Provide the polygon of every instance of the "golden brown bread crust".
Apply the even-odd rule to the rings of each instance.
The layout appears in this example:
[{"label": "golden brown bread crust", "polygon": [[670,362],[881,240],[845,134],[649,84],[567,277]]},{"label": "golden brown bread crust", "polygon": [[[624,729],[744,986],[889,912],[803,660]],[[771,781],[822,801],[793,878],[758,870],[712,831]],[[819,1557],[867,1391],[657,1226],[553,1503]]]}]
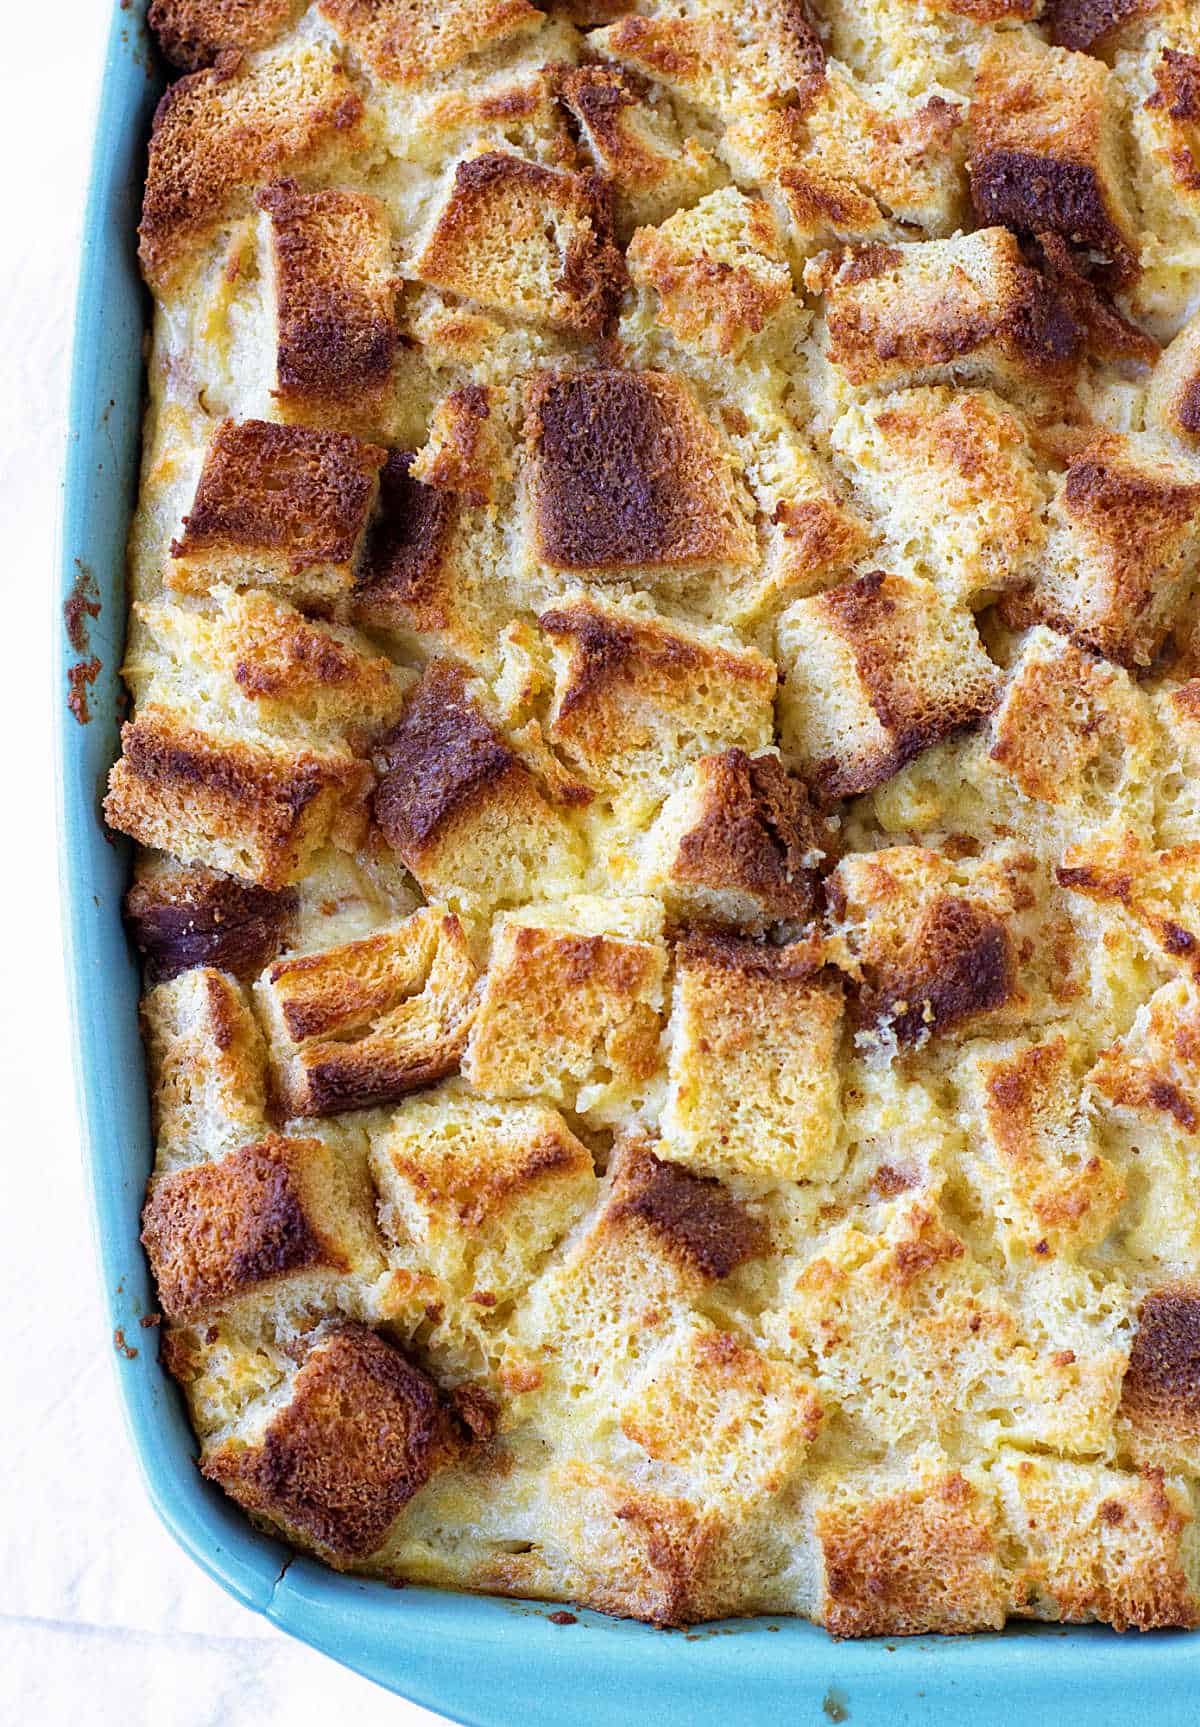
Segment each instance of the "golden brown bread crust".
[{"label": "golden brown bread crust", "polygon": [[187,71],[195,71],[211,64],[221,52],[232,50],[248,51],[265,47],[277,38],[302,9],[302,0],[152,0],[146,19],[167,59]]},{"label": "golden brown bread crust", "polygon": [[563,570],[622,571],[626,569],[747,562],[754,546],[715,437],[680,380],[662,375],[613,370],[544,377],[534,391],[526,432],[530,460],[537,550],[543,560]]},{"label": "golden brown bread crust", "polygon": [[390,1524],[428,1479],[452,1445],[449,1418],[430,1382],[400,1351],[361,1325],[346,1325],[321,1334],[295,1377],[290,1399],[268,1423],[257,1445],[227,1443],[204,1457],[202,1470],[248,1509],[270,1519],[292,1537],[315,1543],[330,1563],[339,1568],[364,1558],[380,1544]]},{"label": "golden brown bread crust", "polygon": [[319,0],[319,10],[353,47],[378,78],[401,86],[414,83],[509,37],[538,29],[543,15],[525,0],[424,0]]},{"label": "golden brown bread crust", "polygon": [[364,790],[362,765],[343,755],[274,751],[262,744],[215,736],[190,727],[166,708],[145,706],[121,730],[122,755],[111,774],[103,811],[109,824],[142,844],[223,869],[275,891],[299,878],[315,849],[327,838],[341,804]]},{"label": "golden brown bread crust", "polygon": [[454,498],[412,476],[413,453],[393,450],[380,471],[379,512],[369,532],[350,608],[355,621],[383,630],[410,627],[437,629],[449,620],[449,540],[456,512]]},{"label": "golden brown bread crust", "polygon": [[609,188],[603,178],[548,168],[504,151],[490,151],[457,164],[452,190],[415,265],[421,281],[524,316],[545,320],[564,329],[596,334],[608,323],[624,282],[624,262],[613,242]]},{"label": "golden brown bread crust", "polygon": [[1150,1448],[1194,1450],[1200,1440],[1200,1295],[1193,1286],[1167,1286],[1147,1293],[1139,1309],[1138,1326],[1122,1386],[1121,1413],[1133,1436],[1135,1458],[1140,1462],[1154,1462],[1156,1457],[1144,1455]]},{"label": "golden brown bread crust", "polygon": [[242,560],[278,573],[281,586],[301,582],[308,571],[331,567],[349,588],[386,450],[343,433],[279,425],[254,419],[240,424],[228,419],[219,426],[207,450],[196,494],[179,538],[172,542],[170,581],[179,588],[200,588]]},{"label": "golden brown bread crust", "polygon": [[305,1208],[304,1162],[329,1155],[319,1141],[297,1141],[271,1135],[228,1155],[219,1162],[182,1170],[154,1184],[142,1217],[142,1237],[154,1271],[163,1310],[170,1320],[189,1319],[229,1304],[265,1283],[309,1270],[345,1271],[348,1264],[332,1242],[324,1239]]},{"label": "golden brown bread crust", "polygon": [[677,883],[745,894],[756,902],[770,921],[809,918],[816,908],[817,871],[813,858],[833,843],[828,826],[819,819],[802,780],[787,772],[777,757],[766,755],[751,757],[741,750],[729,750],[699,763],[701,790],[699,820],[681,836],[672,866],[672,877]]},{"label": "golden brown bread crust", "polygon": [[136,878],[125,898],[124,913],[128,931],[143,960],[147,987],[198,966],[213,966],[245,980],[258,973],[285,944],[297,911],[297,897],[293,889],[270,891],[199,866],[172,866]]},{"label": "golden brown bread crust", "polygon": [[823,1593],[818,1620],[835,1636],[907,1635],[993,1629],[1004,1623],[1007,1602],[993,1519],[986,1503],[964,1475],[954,1471],[927,1485],[858,1504],[827,1501],[816,1512],[816,1532],[824,1567]]},{"label": "golden brown bread crust", "polygon": [[159,290],[171,288],[214,228],[244,205],[255,183],[264,177],[306,169],[351,149],[360,138],[363,104],[337,61],[312,47],[303,58],[275,63],[248,61],[236,50],[220,54],[213,68],[189,74],[169,87],[156,110],[140,232],[140,258],[146,279]]},{"label": "golden brown bread crust", "polygon": [[690,1275],[707,1282],[723,1280],[742,1264],[767,1252],[768,1240],[764,1224],[744,1209],[714,1178],[694,1174],[656,1156],[645,1144],[633,1143],[622,1156],[607,1213],[608,1227],[618,1229],[631,1223],[646,1229],[661,1249]]},{"label": "golden brown bread crust", "polygon": [[292,417],[329,424],[348,412],[361,423],[379,411],[391,375],[398,343],[396,296],[399,284],[392,255],[391,232],[385,208],[374,200],[341,190],[302,193],[294,181],[281,180],[258,192],[256,202],[270,223],[277,328],[276,399]]}]

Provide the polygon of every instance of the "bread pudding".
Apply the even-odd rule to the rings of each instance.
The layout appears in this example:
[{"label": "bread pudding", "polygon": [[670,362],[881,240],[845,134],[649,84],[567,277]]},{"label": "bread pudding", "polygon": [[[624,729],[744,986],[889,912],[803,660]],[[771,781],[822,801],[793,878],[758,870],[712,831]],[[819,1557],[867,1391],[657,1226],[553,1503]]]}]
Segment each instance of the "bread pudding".
[{"label": "bread pudding", "polygon": [[144,966],[143,1018],[156,1140],[142,1235],[160,1293],[163,1359],[188,1399],[202,1470],[262,1526],[336,1568],[395,1581],[571,1602],[672,1627],[735,1614],[805,1615],[839,1637],[973,1631],[1022,1617],[1144,1628],[1200,1624],[1200,15],[1187,0],[458,0],[151,0],[150,21],[176,73],[154,120],[139,241],[154,308],[140,498],[130,539],[129,712],[104,809],[138,845],[126,919]]}]

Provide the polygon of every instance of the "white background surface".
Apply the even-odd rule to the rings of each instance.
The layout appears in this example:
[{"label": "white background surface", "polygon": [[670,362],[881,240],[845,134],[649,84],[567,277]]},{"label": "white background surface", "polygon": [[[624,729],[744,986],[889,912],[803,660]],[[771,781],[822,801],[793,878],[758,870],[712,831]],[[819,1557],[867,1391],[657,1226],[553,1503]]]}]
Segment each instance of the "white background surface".
[{"label": "white background surface", "polygon": [[0,507],[3,511],[3,636],[0,887],[0,1122],[0,1305],[6,1336],[0,1400],[0,1721],[7,1727],[244,1727],[276,1723],[416,1727],[440,1719],[388,1695],[279,1633],[228,1598],[177,1550],[148,1508],[121,1425],[84,1201],[72,1095],[56,901],[51,711],[62,695],[50,686],[51,630],[59,628],[54,550],[77,251],[92,113],[112,0],[6,0],[0,74],[0,151],[4,186],[0,249]]}]

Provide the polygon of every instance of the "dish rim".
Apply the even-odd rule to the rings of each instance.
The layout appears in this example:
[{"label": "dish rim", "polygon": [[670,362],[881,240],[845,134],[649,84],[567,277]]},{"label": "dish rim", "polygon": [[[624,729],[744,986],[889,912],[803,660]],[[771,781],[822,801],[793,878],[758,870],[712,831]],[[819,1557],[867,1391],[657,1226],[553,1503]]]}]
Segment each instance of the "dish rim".
[{"label": "dish rim", "polygon": [[[535,1707],[546,1720],[573,1717],[581,1727],[624,1727],[634,1707],[668,1727],[689,1727],[711,1711],[763,1722],[786,1698],[803,1719],[897,1724],[967,1722],[973,1727],[1010,1727],[1015,1712],[1048,1710],[1059,1723],[1126,1723],[1132,1698],[1158,1722],[1192,1722],[1200,1633],[1116,1634],[1102,1627],[1014,1624],[1002,1633],[838,1643],[805,1621],[761,1618],[672,1633],[578,1609],[567,1626],[550,1622],[559,1605],[372,1582],[332,1572],[257,1531],[195,1468],[195,1445],[179,1394],[158,1362],[154,1330],[142,1328],[157,1304],[139,1239],[141,1198],[150,1159],[149,1112],[137,1020],[138,974],[119,916],[130,847],[107,834],[100,816],[101,789],[114,753],[123,699],[118,672],[124,629],[124,552],[140,461],[147,296],[138,274],[134,241],[150,115],[163,83],[145,24],[147,0],[114,0],[94,126],[76,305],[58,558],[55,694],[60,896],[77,1099],[95,1253],[104,1289],[123,1419],[150,1500],[165,1529],[211,1579],[282,1630],[396,1693],[471,1727],[515,1727]],[[88,570],[95,576],[100,607],[84,652],[70,642],[61,611]],[[89,691],[91,723],[79,724],[64,701],[69,669],[94,651],[102,665]]]}]

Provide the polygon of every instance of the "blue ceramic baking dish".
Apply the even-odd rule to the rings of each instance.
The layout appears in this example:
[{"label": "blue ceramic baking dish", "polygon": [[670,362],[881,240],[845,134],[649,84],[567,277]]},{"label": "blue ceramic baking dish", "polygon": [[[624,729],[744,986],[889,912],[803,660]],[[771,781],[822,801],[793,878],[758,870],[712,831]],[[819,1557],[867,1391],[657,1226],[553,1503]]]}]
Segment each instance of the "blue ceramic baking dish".
[{"label": "blue ceramic baking dish", "polygon": [[[136,490],[143,386],[142,343],[148,304],[136,267],[135,234],[149,122],[162,83],[144,24],[145,0],[115,2],[99,105],[79,283],[60,563],[63,622],[57,671],[61,860],[65,952],[74,1019],[79,1105],[110,1335],[129,1432],[153,1503],[170,1533],[216,1582],[281,1628],[408,1698],[476,1727],[507,1727],[530,1720],[600,1727],[643,1721],[674,1727],[715,1719],[749,1722],[850,1720],[856,1727],[951,1722],[990,1727],[1030,1721],[1127,1727],[1133,1715],[1158,1724],[1200,1721],[1200,1638],[1170,1633],[1119,1636],[1098,1628],[1017,1627],[999,1636],[839,1644],[806,1624],[760,1620],[673,1634],[582,1612],[571,1626],[553,1625],[546,1606],[386,1586],[335,1575],[261,1535],[199,1474],[182,1401],[158,1363],[153,1333],[138,1324],[156,1303],[138,1238],[140,1203],[152,1151],[136,1009],[139,978],[119,918],[129,855],[105,830],[98,810],[122,712],[119,667],[124,627],[124,544]],[[92,717],[81,724],[81,694]]]}]

